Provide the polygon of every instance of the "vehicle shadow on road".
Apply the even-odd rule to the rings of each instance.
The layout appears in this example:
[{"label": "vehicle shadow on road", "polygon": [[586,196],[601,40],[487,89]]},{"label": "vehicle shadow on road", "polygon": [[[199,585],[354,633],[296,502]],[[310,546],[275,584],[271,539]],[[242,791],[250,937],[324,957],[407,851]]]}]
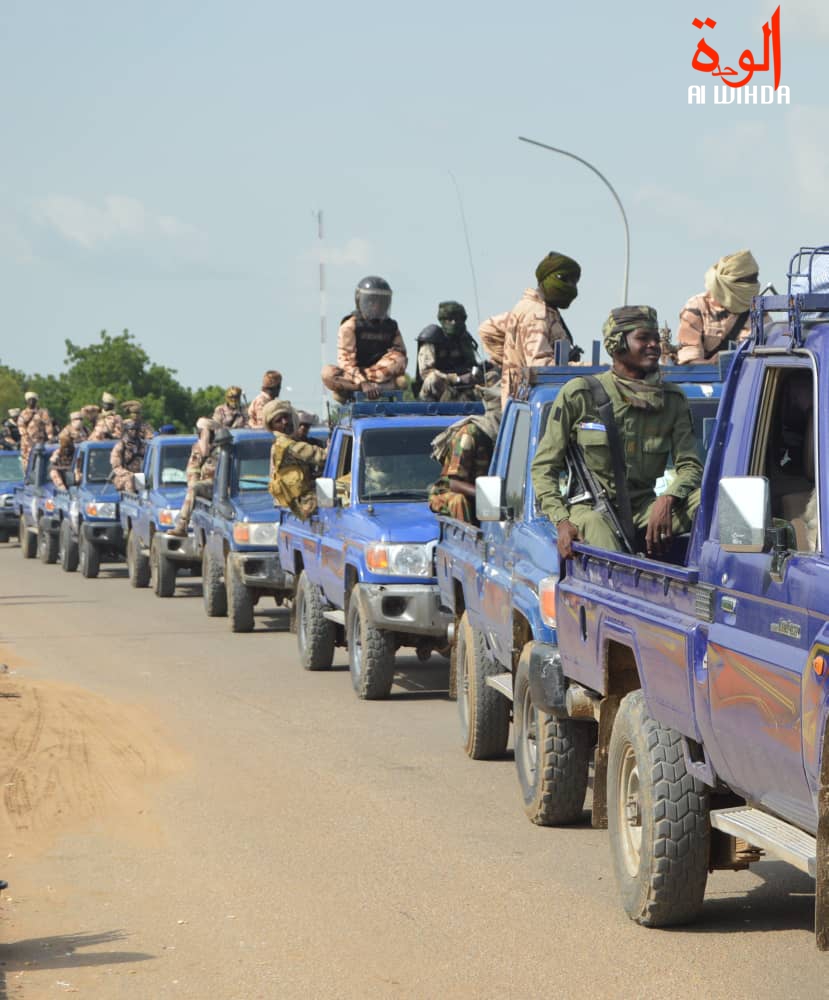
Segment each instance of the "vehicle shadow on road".
[{"label": "vehicle shadow on road", "polygon": [[400,658],[395,661],[394,686],[390,701],[408,701],[422,699],[439,699],[448,700],[449,682],[449,663],[442,657],[432,656],[428,661],[422,662],[413,657]]},{"label": "vehicle shadow on road", "polygon": [[270,610],[262,612],[257,607],[255,610],[255,631],[264,632],[275,632],[286,633],[290,631],[290,609],[275,607]]}]

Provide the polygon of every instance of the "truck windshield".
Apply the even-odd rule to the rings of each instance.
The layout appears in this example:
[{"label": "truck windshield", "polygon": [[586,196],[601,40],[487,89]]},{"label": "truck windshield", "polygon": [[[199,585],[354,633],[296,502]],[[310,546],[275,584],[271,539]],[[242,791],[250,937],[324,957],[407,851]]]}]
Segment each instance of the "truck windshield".
[{"label": "truck windshield", "polygon": [[237,486],[239,491],[263,491],[267,489],[270,479],[270,455],[272,440],[243,440],[236,443],[236,464]]},{"label": "truck windshield", "polygon": [[23,477],[22,465],[20,455],[4,455],[0,453],[0,481],[21,481]]},{"label": "truck windshield", "polygon": [[107,481],[112,471],[110,459],[112,449],[96,448],[89,450],[87,468],[87,482],[92,483],[101,483]]},{"label": "truck windshield", "polygon": [[188,444],[174,444],[162,448],[160,458],[161,470],[159,486],[186,484],[186,468],[192,446]]},{"label": "truck windshield", "polygon": [[358,494],[360,501],[423,501],[427,499],[429,486],[440,476],[441,465],[431,457],[431,442],[435,436],[445,429],[444,425],[400,429],[395,427],[391,421],[388,428],[367,430],[362,434],[359,467]]}]

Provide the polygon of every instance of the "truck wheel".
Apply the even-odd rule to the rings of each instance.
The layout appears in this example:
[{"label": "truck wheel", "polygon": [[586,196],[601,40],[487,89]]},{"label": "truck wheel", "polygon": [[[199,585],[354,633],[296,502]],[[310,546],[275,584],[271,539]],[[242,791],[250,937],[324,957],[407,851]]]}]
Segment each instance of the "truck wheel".
[{"label": "truck wheel", "polygon": [[28,531],[23,515],[21,515],[19,523],[19,535],[21,552],[23,559],[34,559],[37,553],[38,539],[35,533]]},{"label": "truck wheel", "polygon": [[79,557],[78,543],[72,537],[71,525],[69,519],[64,519],[61,523],[59,535],[59,561],[62,569],[66,572],[74,572],[78,569]]},{"label": "truck wheel", "polygon": [[389,696],[393,682],[395,657],[395,643],[393,634],[372,626],[368,623],[364,599],[356,589],[352,589],[348,605],[346,632],[349,655],[349,665],[353,688],[359,698],[367,700],[380,700]]},{"label": "truck wheel", "polygon": [[150,569],[152,586],[157,597],[168,598],[174,595],[176,583],[176,565],[168,559],[158,540],[158,535],[153,535],[150,550]]},{"label": "truck wheel", "polygon": [[227,613],[230,623],[231,631],[236,633],[243,632],[251,632],[254,627],[254,606],[251,592],[241,579],[241,575],[239,570],[228,557],[225,566]]},{"label": "truck wheel", "polygon": [[608,826],[614,870],[627,915],[639,924],[656,927],[683,924],[694,919],[702,905],[707,876],[709,852],[709,796],[706,786],[686,772],[680,734],[662,726],[648,716],[642,691],[635,691],[623,698],[611,733],[608,764]]},{"label": "truck wheel", "polygon": [[304,669],[313,671],[330,669],[334,656],[336,633],[335,625],[323,617],[323,607],[318,588],[310,580],[303,569],[299,577],[292,617],[296,624],[297,643],[300,659]]},{"label": "truck wheel", "polygon": [[7,543],[9,540],[9,532],[5,530],[0,530],[0,544]]},{"label": "truck wheel", "polygon": [[207,617],[225,617],[228,612],[228,598],[222,571],[222,562],[212,557],[205,544],[202,561],[202,578],[203,600],[205,610]]},{"label": "truck wheel", "polygon": [[588,781],[589,764],[595,726],[592,722],[556,718],[536,709],[530,697],[528,664],[522,661],[516,674],[514,693],[514,742],[516,766],[526,814],[533,823],[543,826],[564,825],[577,822],[582,816]]},{"label": "truck wheel", "polygon": [[44,529],[42,525],[38,527],[37,542],[37,552],[41,562],[45,564],[53,564],[57,561],[58,547],[58,537],[54,534]]},{"label": "truck wheel", "polygon": [[79,571],[84,578],[90,579],[98,577],[100,567],[100,553],[98,549],[89,539],[82,535],[78,544],[79,560]]},{"label": "truck wheel", "polygon": [[151,572],[149,558],[143,550],[134,530],[130,530],[128,535],[126,548],[128,575],[130,585],[135,588],[145,588],[149,585]]},{"label": "truck wheel", "polygon": [[498,665],[488,652],[482,635],[472,627],[466,611],[459,622],[456,642],[457,700],[465,751],[471,759],[480,760],[504,754],[508,742],[510,705],[505,697],[486,684],[486,677],[499,673]]}]

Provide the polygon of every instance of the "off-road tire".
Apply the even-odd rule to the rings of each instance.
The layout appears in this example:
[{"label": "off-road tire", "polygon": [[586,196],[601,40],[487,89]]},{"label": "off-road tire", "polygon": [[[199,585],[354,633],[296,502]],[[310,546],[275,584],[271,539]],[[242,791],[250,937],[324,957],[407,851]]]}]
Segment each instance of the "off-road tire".
[{"label": "off-road tire", "polygon": [[232,632],[237,633],[251,632],[254,628],[254,601],[250,590],[243,582],[238,568],[228,556],[225,566],[225,578],[227,599],[227,614]]},{"label": "off-road tire", "polygon": [[696,917],[702,905],[708,869],[710,839],[708,790],[705,785],[686,772],[680,733],[662,726],[648,716],[642,691],[635,691],[623,698],[610,736],[608,768],[608,827],[614,871],[627,915],[641,925],[659,927],[688,923]]},{"label": "off-road tire", "polygon": [[23,559],[34,559],[38,551],[38,538],[37,534],[28,530],[25,522],[25,518],[21,515],[19,523],[19,535],[21,552]]},{"label": "off-road tire", "polygon": [[346,621],[346,633],[349,657],[349,667],[354,691],[361,700],[380,700],[388,697],[393,683],[395,663],[395,637],[392,633],[373,627],[368,623],[364,599],[355,587],[350,596]]},{"label": "off-road tire", "polygon": [[314,671],[330,669],[334,657],[336,634],[336,625],[323,617],[323,605],[318,588],[310,580],[303,569],[299,577],[291,616],[296,625],[297,643],[299,656],[304,669]]},{"label": "off-road tire", "polygon": [[463,744],[466,753],[471,759],[480,760],[499,756],[505,752],[509,736],[510,704],[504,696],[486,684],[486,677],[500,673],[498,665],[488,652],[482,635],[472,627],[466,611],[459,622],[456,640],[457,701]]},{"label": "off-road tire", "polygon": [[514,726],[513,735],[516,767],[525,811],[531,822],[543,826],[567,825],[579,821],[582,817],[588,783],[589,763],[594,742],[595,722],[555,717],[536,709],[530,695],[528,664],[522,660],[516,674],[514,688]]},{"label": "off-road tire", "polygon": [[152,588],[156,596],[162,598],[168,598],[174,596],[176,584],[176,565],[167,556],[158,540],[158,535],[153,535],[150,550],[150,567]]},{"label": "off-road tire", "polygon": [[61,523],[59,535],[59,549],[58,558],[62,569],[66,572],[76,572],[79,562],[79,555],[78,542],[72,537],[71,523],[67,517]]},{"label": "off-road tire", "polygon": [[228,597],[224,579],[222,562],[211,556],[206,544],[203,548],[202,565],[202,584],[204,609],[208,617],[226,617],[228,612]]},{"label": "off-road tire", "polygon": [[59,542],[57,535],[45,530],[42,526],[39,526],[37,536],[37,553],[41,562],[45,564],[54,564],[57,559]]},{"label": "off-road tire", "polygon": [[100,568],[100,552],[96,546],[82,534],[78,544],[79,560],[78,568],[83,578],[92,579],[98,576]]},{"label": "off-road tire", "polygon": [[149,586],[151,575],[151,570],[149,557],[144,551],[134,530],[130,530],[127,537],[126,550],[128,577],[130,584],[133,588],[145,588]]},{"label": "off-road tire", "polygon": [[5,530],[0,530],[0,544],[7,543],[10,537],[10,533]]}]

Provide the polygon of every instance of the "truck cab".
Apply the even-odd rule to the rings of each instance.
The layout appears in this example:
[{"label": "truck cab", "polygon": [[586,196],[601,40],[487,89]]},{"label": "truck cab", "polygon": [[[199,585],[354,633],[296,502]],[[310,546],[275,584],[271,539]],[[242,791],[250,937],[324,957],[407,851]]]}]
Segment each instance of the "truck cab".
[{"label": "truck cab", "polygon": [[22,557],[29,560],[37,555],[44,563],[54,563],[57,557],[59,521],[55,514],[55,487],[49,477],[49,462],[52,454],[57,448],[57,444],[35,444],[29,453],[22,487],[15,489],[15,508],[18,518],[18,530]]},{"label": "truck cab", "polygon": [[11,537],[18,537],[19,516],[16,511],[14,502],[16,489],[22,490],[23,480],[23,473],[20,450],[1,450],[0,455],[0,542],[8,542]]}]

